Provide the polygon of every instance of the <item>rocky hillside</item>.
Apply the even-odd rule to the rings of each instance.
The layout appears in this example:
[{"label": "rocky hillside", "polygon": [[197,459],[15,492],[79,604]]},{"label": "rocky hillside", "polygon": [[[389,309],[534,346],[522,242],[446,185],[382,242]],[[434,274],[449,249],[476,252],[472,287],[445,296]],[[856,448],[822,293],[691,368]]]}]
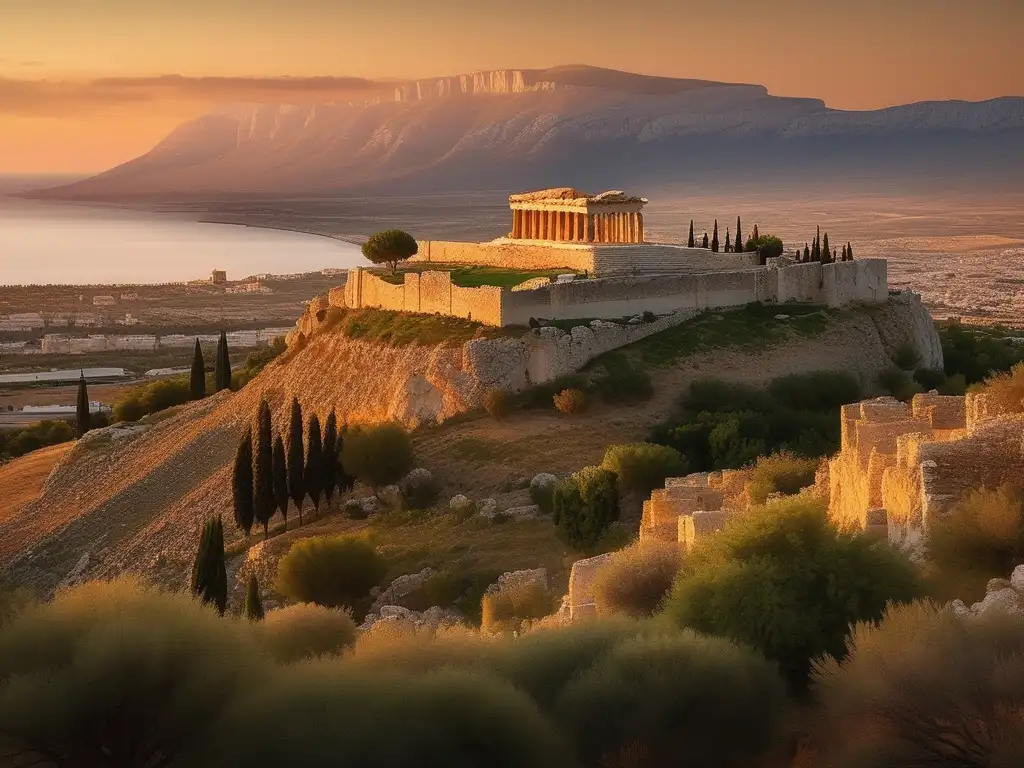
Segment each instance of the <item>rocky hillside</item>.
[{"label": "rocky hillside", "polygon": [[[411,424],[446,418],[476,407],[493,381],[485,380],[475,360],[496,360],[519,339],[472,339],[464,343],[397,346],[350,337],[329,322],[310,329],[308,317],[303,325],[308,334],[239,393],[223,393],[149,418],[138,424],[93,432],[62,456],[35,499],[0,519],[0,541],[21,537],[18,549],[0,549],[0,565],[11,580],[49,590],[70,577],[112,575],[128,569],[177,585],[186,577],[200,522],[211,513],[231,518],[230,467],[239,437],[256,414],[261,399],[266,398],[281,421],[293,396],[323,420],[332,409],[351,424],[399,418]],[[639,440],[668,410],[679,393],[696,377],[709,375],[760,383],[780,375],[816,369],[846,370],[860,377],[868,389],[880,371],[889,367],[896,348],[908,341],[918,345],[923,364],[941,364],[941,352],[920,329],[927,314],[916,297],[903,295],[881,309],[821,313],[806,321],[779,315],[767,343],[756,349],[722,340],[650,365],[656,395],[645,404],[628,408],[599,407],[582,418],[565,418],[553,413],[527,412],[499,424],[479,414],[415,432],[418,459],[441,480],[445,493],[498,494],[511,473],[568,472],[598,460],[609,443]],[[648,338],[687,340],[685,323]],[[471,351],[482,346],[495,353],[488,356]]]},{"label": "rocky hillside", "polygon": [[180,197],[215,194],[316,195],[345,191],[421,191],[524,188],[570,184],[597,189],[681,179],[718,178],[725,172],[796,174],[827,160],[831,176],[848,169],[884,173],[908,167],[924,172],[941,159],[943,173],[992,165],[1005,169],[1021,154],[1024,99],[1006,98],[980,103],[954,102],[923,103],[865,112],[831,110],[819,99],[772,97],[763,86],[656,77],[588,67],[560,67],[548,70],[504,70],[396,84],[393,95],[381,95],[366,103],[266,104],[227,107],[181,126],[149,153],[91,179],[44,193],[58,198],[119,199],[127,196]]}]

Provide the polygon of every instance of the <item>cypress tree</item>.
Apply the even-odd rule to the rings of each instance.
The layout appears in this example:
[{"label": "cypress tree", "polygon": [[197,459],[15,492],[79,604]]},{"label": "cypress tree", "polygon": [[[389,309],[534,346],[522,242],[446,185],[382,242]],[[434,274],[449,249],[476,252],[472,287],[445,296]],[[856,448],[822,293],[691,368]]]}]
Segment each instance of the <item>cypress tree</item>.
[{"label": "cypress tree", "polygon": [[332,410],[325,424],[322,457],[322,464],[323,490],[328,506],[332,503],[334,495],[337,489],[339,462],[337,424],[336,413]]},{"label": "cypress tree", "polygon": [[759,234],[758,227],[755,223],[753,230],[752,238],[755,245],[751,250],[758,250],[756,245],[759,238]]},{"label": "cypress tree", "polygon": [[218,392],[222,390],[231,388],[232,374],[226,333],[221,331],[215,363],[215,387]]},{"label": "cypress tree", "polygon": [[335,465],[336,477],[336,486],[340,494],[351,491],[355,484],[355,477],[346,470],[342,461],[344,439],[347,431],[347,424],[341,428],[338,434],[337,445],[337,452],[338,459]]},{"label": "cypress tree", "polygon": [[318,516],[320,500],[325,488],[325,481],[323,473],[324,459],[321,428],[318,416],[314,413],[309,420],[308,429],[308,448],[305,467],[304,478],[307,493],[313,503],[315,512]]},{"label": "cypress tree", "polygon": [[250,426],[240,442],[236,452],[233,474],[232,488],[233,492],[234,519],[237,527],[249,536],[254,520],[253,458],[252,431]]},{"label": "cypress tree", "polygon": [[847,258],[852,261],[854,257],[853,256],[852,244],[848,241],[847,248]]},{"label": "cypress tree", "polygon": [[693,220],[691,220],[690,224],[687,244],[689,248],[694,248],[695,246],[694,231]]},{"label": "cypress tree", "polygon": [[810,249],[807,243],[805,241],[805,247],[803,253],[804,258],[804,262],[809,262],[811,259],[811,254]]},{"label": "cypress tree", "polygon": [[191,575],[191,593],[206,603],[213,603],[222,616],[226,608],[227,598],[227,583],[222,522],[219,516],[214,518],[209,518],[204,525]]},{"label": "cypress tree", "polygon": [[702,240],[702,245],[701,247],[706,249],[709,248],[709,240],[708,235],[705,230]]},{"label": "cypress tree", "polygon": [[90,408],[87,385],[83,370],[80,375],[78,386],[76,409],[76,437],[81,439],[90,429]]},{"label": "cypress tree", "polygon": [[288,479],[285,446],[282,438],[279,434],[275,439],[272,458],[273,470],[273,487],[274,499],[277,510],[281,513],[287,531],[287,519],[289,500]]},{"label": "cypress tree", "polygon": [[255,574],[251,574],[248,578],[245,601],[245,617],[251,621],[261,621],[264,617],[264,611],[260,596],[258,579]]},{"label": "cypress tree", "polygon": [[727,233],[724,248],[724,252],[729,253],[731,250],[730,229],[727,226]]},{"label": "cypress tree", "polygon": [[198,338],[195,339],[194,356],[192,364],[190,384],[191,399],[194,401],[203,399],[206,394],[206,387],[205,364],[200,343]]},{"label": "cypress tree", "polygon": [[269,404],[264,399],[260,405],[256,442],[254,448],[253,477],[254,495],[254,519],[263,526],[266,540],[268,533],[268,526],[276,507],[273,483],[273,445],[271,415]]},{"label": "cypress tree", "polygon": [[303,422],[302,411],[297,399],[293,397],[291,405],[290,421],[287,444],[288,456],[288,478],[289,494],[297,509],[301,527],[302,523],[302,502],[305,496],[304,473],[304,455]]},{"label": "cypress tree", "polygon": [[822,252],[823,256],[822,261],[824,263],[828,263],[832,261],[832,252],[830,249],[828,236],[827,231],[824,235],[822,242]]},{"label": "cypress tree", "polygon": [[738,253],[743,252],[744,248],[744,243],[742,238],[740,217],[738,215],[737,220],[737,233],[735,237],[734,244],[734,251]]},{"label": "cypress tree", "polygon": [[717,218],[714,222],[713,234],[711,242],[711,250],[717,253],[719,250],[719,242],[718,231]]}]

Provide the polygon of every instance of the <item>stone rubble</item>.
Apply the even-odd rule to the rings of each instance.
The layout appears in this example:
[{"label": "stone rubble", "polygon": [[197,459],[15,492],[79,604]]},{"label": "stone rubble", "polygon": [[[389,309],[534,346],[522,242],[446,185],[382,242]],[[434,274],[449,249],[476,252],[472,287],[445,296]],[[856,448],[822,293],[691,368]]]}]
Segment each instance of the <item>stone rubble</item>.
[{"label": "stone rubble", "polygon": [[548,576],[546,568],[538,568],[536,569],[528,569],[506,572],[499,576],[497,580],[487,588],[485,594],[495,594],[510,589],[533,585],[538,585],[546,591],[548,587]]},{"label": "stone rubble", "polygon": [[437,572],[433,568],[427,567],[416,573],[402,575],[393,580],[390,585],[381,592],[371,607],[371,611],[378,612],[385,606],[401,606],[403,600],[421,591],[427,580]]},{"label": "stone rubble", "polygon": [[414,611],[399,605],[384,605],[365,616],[363,623],[357,628],[363,632],[383,626],[409,632],[434,631],[441,628],[453,627],[462,623],[463,616],[454,610],[433,606],[422,612]]},{"label": "stone rubble", "polygon": [[964,618],[980,616],[992,613],[998,613],[1019,616],[1024,616],[1024,565],[1018,565],[1012,573],[1010,579],[995,578],[990,580],[986,588],[986,594],[984,598],[968,607],[961,599],[954,600],[949,606],[953,613]]}]

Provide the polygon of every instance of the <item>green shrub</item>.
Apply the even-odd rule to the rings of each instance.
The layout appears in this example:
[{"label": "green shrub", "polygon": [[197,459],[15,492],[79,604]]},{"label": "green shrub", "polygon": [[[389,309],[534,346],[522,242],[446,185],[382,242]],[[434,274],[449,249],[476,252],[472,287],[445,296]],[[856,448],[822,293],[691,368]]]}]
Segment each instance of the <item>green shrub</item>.
[{"label": "green shrub", "polygon": [[635,443],[609,446],[604,456],[601,467],[616,474],[620,491],[624,493],[636,493],[647,495],[653,490],[663,486],[666,478],[683,476],[687,474],[687,465],[685,457],[676,449],[666,446],[649,443]]},{"label": "green shrub", "polygon": [[553,513],[554,505],[554,495],[558,482],[557,481],[550,483],[539,483],[535,484],[531,481],[529,489],[529,495],[531,500],[539,509],[542,514],[549,515]]},{"label": "green shrub", "polygon": [[152,414],[174,406],[183,405],[191,400],[191,392],[189,378],[176,376],[157,380],[135,388],[129,391],[116,401],[112,411],[115,422],[127,422],[136,421],[146,415]]},{"label": "green shrub", "polygon": [[400,485],[405,509],[416,510],[424,510],[434,506],[439,497],[441,489],[440,485],[430,473],[415,471],[407,476]]},{"label": "green shrub", "polygon": [[961,768],[965,766],[1024,766],[1024,731],[1020,728],[1024,706],[1024,624],[1018,616],[988,615],[981,620],[965,621],[946,611],[924,603],[890,608],[880,624],[859,624],[851,638],[848,654],[841,664],[829,659],[815,673],[815,692],[824,714],[817,740],[836,766],[933,766],[937,768]]},{"label": "green shrub", "polygon": [[942,345],[945,373],[950,377],[962,375],[966,385],[978,383],[996,373],[1009,370],[1016,364],[1024,361],[1024,349],[1012,341],[1012,337],[1019,335],[1019,331],[989,327],[975,328],[954,324],[938,327]]},{"label": "green shrub", "polygon": [[943,371],[924,368],[918,368],[913,375],[913,380],[925,391],[938,390],[946,385],[947,378]]},{"label": "green shrub", "polygon": [[895,368],[880,372],[877,378],[878,386],[888,394],[901,401],[910,401],[914,395],[923,392],[922,387],[905,371]]},{"label": "green shrub", "polygon": [[[41,448],[71,441],[75,438],[75,430],[70,422],[47,420],[20,430],[0,430],[0,460],[16,458]],[[94,429],[104,425],[100,423],[98,417],[105,417],[106,414],[95,413],[90,415],[90,426]]]},{"label": "green shrub", "polygon": [[493,633],[519,631],[524,622],[539,619],[552,614],[554,607],[553,598],[542,585],[534,583],[515,585],[501,590],[483,595],[481,603],[481,627],[484,632]]},{"label": "green shrub", "polygon": [[761,765],[776,744],[787,705],[786,689],[775,668],[756,653],[719,638],[702,637],[691,631],[673,635],[633,639],[616,646],[568,684],[557,702],[556,716],[573,738],[586,765],[595,765],[614,757],[633,744],[643,744],[653,758],[648,765],[669,766]]},{"label": "green shrub", "polygon": [[508,391],[503,389],[492,389],[487,392],[484,398],[484,407],[486,412],[494,418],[500,420],[508,417],[513,410],[514,400]]},{"label": "green shrub", "polygon": [[346,607],[354,610],[383,577],[387,569],[386,561],[365,539],[347,536],[317,536],[296,541],[278,563],[276,590],[295,602],[311,602],[330,608]]},{"label": "green shrub", "polygon": [[202,606],[183,593],[165,593],[128,578],[109,582],[93,582],[63,590],[50,602],[27,608],[0,630],[0,745],[11,764],[126,766],[191,764],[185,756],[220,738],[216,720],[225,706],[259,681],[265,662],[246,622],[219,617],[214,609]]},{"label": "green shrub", "polygon": [[947,377],[945,381],[939,388],[939,394],[946,395],[963,396],[967,390],[967,382],[964,374],[956,374]]},{"label": "green shrub", "polygon": [[272,361],[283,354],[287,348],[284,337],[275,337],[266,347],[250,352],[247,356],[242,367],[232,373],[232,391],[238,391],[254,378]]},{"label": "green shrub", "polygon": [[412,676],[391,674],[387,669],[361,669],[321,662],[294,668],[243,699],[224,722],[224,738],[211,756],[210,765],[331,765],[382,768],[405,766],[449,766],[453,768],[564,768],[574,763],[568,745],[530,699],[507,683],[484,674],[450,670]]},{"label": "green shrub", "polygon": [[364,257],[375,264],[387,264],[394,273],[398,262],[409,259],[418,252],[417,240],[403,230],[393,229],[379,232],[371,236],[362,246],[362,252]]},{"label": "green shrub", "polygon": [[568,478],[557,486],[553,498],[553,521],[564,541],[579,552],[596,545],[606,530],[619,517],[619,508],[616,475],[612,472],[596,467],[586,467]]},{"label": "green shrub", "polygon": [[341,654],[355,642],[357,630],[351,615],[347,612],[310,603],[302,603],[270,611],[255,629],[273,658],[282,663],[289,663],[322,656],[336,656]]},{"label": "green shrub", "polygon": [[579,389],[566,389],[553,396],[553,402],[556,409],[563,413],[575,415],[580,414],[586,411],[589,405],[589,399],[587,393]]},{"label": "green shrub", "polygon": [[690,553],[666,605],[666,612],[681,626],[733,639],[758,649],[769,659],[777,662],[786,678],[797,690],[805,685],[812,661],[826,654],[841,659],[852,623],[880,618],[888,601],[910,601],[918,592],[916,572],[909,560],[889,548],[886,542],[874,542],[861,536],[841,534],[830,525],[825,508],[817,501],[796,497],[755,509],[730,521],[721,532],[704,540]]},{"label": "green shrub", "polygon": [[35,605],[36,599],[32,592],[24,588],[7,589],[0,586],[0,630],[6,624],[13,620],[25,610]]},{"label": "green shrub", "polygon": [[759,456],[773,452],[790,451],[800,456],[813,457],[831,454],[838,449],[840,436],[839,406],[861,399],[857,381],[843,373],[813,372],[777,378],[765,389],[713,379],[703,379],[693,382],[681,398],[674,412],[651,431],[647,441],[675,448],[686,457],[689,471],[704,471],[742,467],[754,462]]},{"label": "green shrub", "polygon": [[650,399],[654,391],[650,375],[642,368],[634,367],[623,354],[611,353],[601,358],[602,374],[593,378],[591,385],[594,392],[603,402],[616,405],[625,405],[644,402]]},{"label": "green shrub", "polygon": [[991,577],[1003,578],[1024,560],[1024,492],[1008,485],[994,489],[978,489],[967,493],[956,502],[948,514],[930,522],[926,543],[929,558],[943,583],[955,585],[954,594],[966,595],[979,591]]},{"label": "green shrub", "polygon": [[345,434],[342,449],[342,464],[346,473],[360,480],[375,489],[397,482],[413,469],[414,461],[412,442],[406,430],[396,422],[352,429]]},{"label": "green shrub", "polygon": [[635,544],[614,553],[609,562],[596,572],[593,589],[599,613],[619,614],[640,618],[650,616],[656,612],[671,589],[682,562],[678,547],[674,544],[663,544],[659,542],[642,546]]},{"label": "green shrub", "polygon": [[346,517],[355,520],[364,520],[368,518],[369,514],[362,504],[355,500],[349,500],[344,505],[343,510]]},{"label": "green shrub", "polygon": [[456,572],[449,570],[442,570],[431,575],[423,584],[424,609],[432,606],[451,607],[468,586],[466,579]]},{"label": "green shrub", "polygon": [[764,504],[770,495],[777,493],[788,495],[797,493],[804,488],[813,485],[820,460],[799,457],[790,452],[781,452],[758,458],[751,472],[751,478],[747,484],[747,490],[751,501],[756,504]]},{"label": "green shrub", "polygon": [[921,361],[921,356],[916,346],[913,342],[907,341],[900,345],[897,349],[893,357],[893,363],[900,369],[906,371],[912,371],[918,366]]}]

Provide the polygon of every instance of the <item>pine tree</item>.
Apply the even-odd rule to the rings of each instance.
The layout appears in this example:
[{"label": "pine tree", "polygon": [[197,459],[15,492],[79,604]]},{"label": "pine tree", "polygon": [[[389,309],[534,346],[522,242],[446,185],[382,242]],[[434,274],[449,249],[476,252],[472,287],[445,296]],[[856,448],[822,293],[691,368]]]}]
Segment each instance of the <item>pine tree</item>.
[{"label": "pine tree", "polygon": [[737,220],[737,233],[735,237],[734,244],[734,251],[737,253],[743,252],[744,248],[744,243],[742,238],[740,217],[738,215]]},{"label": "pine tree", "polygon": [[304,455],[303,422],[302,411],[297,399],[293,397],[291,405],[290,421],[287,444],[288,456],[288,476],[289,494],[297,509],[299,515],[300,527],[302,524],[302,502],[305,496],[304,474]]},{"label": "pine tree", "polygon": [[83,370],[81,373],[78,386],[76,409],[76,437],[81,439],[90,429],[90,422],[91,416],[87,385]]},{"label": "pine tree", "polygon": [[719,242],[718,231],[717,218],[714,222],[713,234],[711,242],[711,250],[716,253],[719,251]]},{"label": "pine tree", "polygon": [[689,248],[695,248],[694,229],[693,220],[691,220],[689,228],[689,232],[687,244]]},{"label": "pine tree", "polygon": [[269,404],[264,399],[260,405],[257,434],[254,449],[253,475],[254,499],[253,503],[255,520],[263,526],[265,539],[267,538],[269,522],[272,517],[276,507],[273,482],[273,444],[271,414]]},{"label": "pine tree", "polygon": [[227,581],[225,563],[223,528],[220,516],[206,520],[204,525],[191,575],[191,592],[205,603],[213,603],[222,616],[226,608],[227,598]]},{"label": "pine tree", "polygon": [[221,331],[215,363],[215,387],[218,392],[222,390],[231,388],[232,374],[226,333]]},{"label": "pine tree", "polygon": [[702,241],[702,245],[701,247],[706,249],[709,248],[709,240],[707,232],[705,231],[703,235]]},{"label": "pine tree", "polygon": [[315,514],[319,514],[319,503],[325,487],[325,480],[323,474],[323,448],[321,428],[318,416],[314,413],[309,420],[308,429],[308,447],[305,466],[304,479],[307,494],[313,502]]},{"label": "pine tree", "polygon": [[339,462],[337,424],[336,413],[332,410],[325,423],[322,459],[322,465],[323,489],[328,506],[332,503],[334,495],[337,489]]},{"label": "pine tree", "polygon": [[828,236],[827,231],[824,235],[822,242],[822,251],[823,255],[822,262],[824,263],[828,263],[832,261],[832,252],[830,249]]},{"label": "pine tree", "polygon": [[195,341],[193,364],[192,362],[190,385],[191,399],[194,401],[203,399],[206,394],[206,383],[205,364],[200,343],[197,337]]},{"label": "pine tree", "polygon": [[232,488],[233,492],[234,519],[236,526],[248,536],[254,522],[253,456],[252,431],[250,426],[240,442],[236,452],[233,474]]},{"label": "pine tree", "polygon": [[848,241],[847,248],[847,254],[848,260],[852,261],[854,257],[853,256],[852,244]]},{"label": "pine tree", "polygon": [[288,479],[285,446],[282,438],[279,434],[275,439],[272,458],[273,468],[273,489],[276,508],[281,514],[287,531],[287,518],[289,503]]},{"label": "pine tree", "polygon": [[248,578],[245,601],[245,617],[251,621],[260,621],[264,619],[264,610],[260,596],[258,579],[255,574],[251,574]]}]

